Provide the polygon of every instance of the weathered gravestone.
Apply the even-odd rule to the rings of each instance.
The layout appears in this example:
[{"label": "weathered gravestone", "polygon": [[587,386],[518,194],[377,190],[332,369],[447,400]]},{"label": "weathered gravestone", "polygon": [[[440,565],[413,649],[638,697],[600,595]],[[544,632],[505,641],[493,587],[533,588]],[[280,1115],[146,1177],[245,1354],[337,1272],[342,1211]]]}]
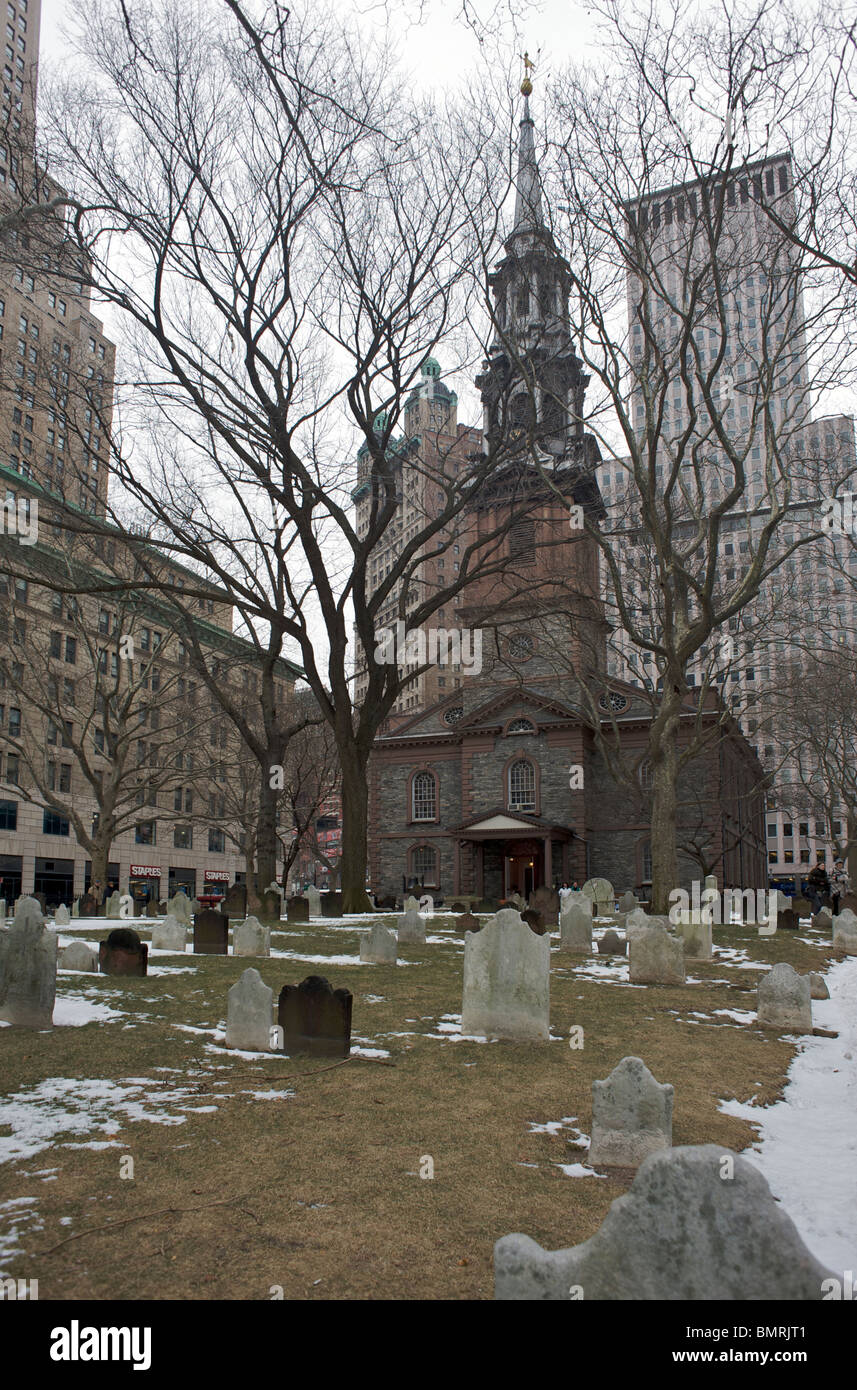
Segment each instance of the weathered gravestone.
[{"label": "weathered gravestone", "polygon": [[0,897],[0,924],[5,923],[7,907],[5,898]]},{"label": "weathered gravestone", "polygon": [[520,914],[521,918],[530,928],[534,933],[540,936],[544,935],[546,931],[546,923],[542,912],[534,908],[528,908]]},{"label": "weathered gravestone", "polygon": [[157,918],[160,914],[158,902],[150,901],[145,904],[145,914],[148,919]]},{"label": "weathered gravestone", "polygon": [[158,911],[159,915],[166,915],[168,911],[168,904],[166,900],[159,900],[158,905]]},{"label": "weathered gravestone", "polygon": [[361,934],[360,939],[360,960],[365,963],[395,964],[397,959],[398,945],[396,935],[378,922],[372,926],[368,932]]},{"label": "weathered gravestone", "polygon": [[60,904],[57,908],[54,915],[54,921],[56,926],[65,926],[70,924],[70,915],[69,910],[64,904]]},{"label": "weathered gravestone", "polygon": [[560,917],[560,950],[589,955],[592,951],[592,933],[593,929],[592,910],[592,901],[587,899],[582,902],[573,901],[565,905]]},{"label": "weathered gravestone", "polygon": [[536,936],[514,909],[503,909],[478,933],[465,936],[462,1019],[462,1034],[526,1041],[549,1041],[549,974],[550,944],[548,936]]},{"label": "weathered gravestone", "polygon": [[479,932],[484,924],[473,914],[465,912],[460,915],[455,925],[457,930],[464,932]]},{"label": "weathered gravestone", "polygon": [[631,983],[679,985],[685,984],[686,976],[682,941],[672,937],[661,924],[656,924],[648,927],[639,934],[629,934],[629,979]]},{"label": "weathered gravestone", "polygon": [[635,907],[640,906],[639,901],[631,890],[627,890],[621,897],[618,902],[618,909],[619,913],[627,913],[633,911]]},{"label": "weathered gravestone", "polygon": [[811,998],[810,980],[799,975],[789,963],[781,962],[774,966],[759,984],[757,998],[757,1022],[761,1027],[774,1028],[794,1033],[812,1033]]},{"label": "weathered gravestone", "polygon": [[823,977],[819,974],[814,972],[809,972],[808,977],[810,984],[811,999],[826,999],[830,998],[829,989]]},{"label": "weathered gravestone", "polygon": [[790,907],[777,913],[777,926],[784,929],[795,930],[800,927],[800,920],[798,914]]},{"label": "weathered gravestone", "polygon": [[209,954],[228,955],[229,917],[213,909],[205,909],[193,917],[193,950],[195,954]]},{"label": "weathered gravestone", "polygon": [[489,897],[484,897],[476,901],[474,911],[484,914],[494,914],[498,909],[498,904],[496,899]]},{"label": "weathered gravestone", "polygon": [[15,919],[11,927],[0,930],[0,1019],[15,1025],[38,1028],[51,1027],[56,991],[57,949],[57,934],[47,929],[38,901],[32,897],[22,897],[18,901]]},{"label": "weathered gravestone", "polygon": [[[824,1297],[823,1283],[832,1276],[806,1247],[791,1219],[775,1200],[762,1174],[748,1160],[717,1145],[663,1149],[644,1160],[628,1193],[615,1200],[596,1235],[576,1247],[550,1252],[525,1235],[510,1235],[498,1240],[494,1248],[495,1298],[503,1300],[547,1300],[568,1302],[570,1296],[592,1301],[753,1301],[761,1298],[782,1301],[818,1301]],[[731,1175],[724,1181],[724,1158],[730,1159]]]},{"label": "weathered gravestone", "polygon": [[232,884],[227,889],[225,896],[219,905],[220,911],[230,917],[244,917],[246,910],[246,887],[242,884]]},{"label": "weathered gravestone", "polygon": [[792,899],[792,910],[796,912],[800,918],[812,917],[813,907],[809,900],[802,896]]},{"label": "weathered gravestone", "polygon": [[61,953],[59,964],[62,969],[93,973],[99,970],[99,960],[98,953],[92,945],[79,941],[72,941]]},{"label": "weathered gravestone", "polygon": [[305,897],[308,903],[309,913],[311,917],[320,917],[322,914],[322,903],[320,891],[315,887],[310,887],[305,890]]},{"label": "weathered gravestone", "polygon": [[282,895],[278,889],[266,889],[261,895],[260,905],[257,914],[258,920],[269,925],[279,925],[282,917]]},{"label": "weathered gravestone", "polygon": [[227,992],[227,1024],[225,1042],[227,1047],[250,1051],[271,1051],[273,990],[264,984],[257,970],[251,967],[245,970],[239,979]]},{"label": "weathered gravestone", "polygon": [[175,894],[168,902],[167,911],[181,923],[190,928],[193,916],[189,899],[185,893],[180,891]]},{"label": "weathered gravestone", "polygon": [[560,907],[560,901],[558,892],[550,887],[542,886],[537,889],[530,895],[529,908],[540,913],[545,920],[555,925],[557,920]]},{"label": "weathered gravestone", "polygon": [[33,895],[39,906],[44,917],[47,908],[46,901],[46,894],[40,891],[33,894]]},{"label": "weathered gravestone", "polygon": [[604,955],[626,955],[627,951],[627,940],[611,929],[605,932],[598,942],[598,953]]},{"label": "weathered gravestone", "polygon": [[326,918],[337,918],[342,916],[342,893],[338,891],[328,891],[322,897],[322,915]]},{"label": "weathered gravestone", "polygon": [[819,912],[811,917],[811,925],[815,928],[827,931],[832,931],[833,918],[830,909],[823,909]]},{"label": "weathered gravestone", "polygon": [[672,1146],[672,1119],[674,1091],[672,1085],[657,1082],[643,1061],[636,1057],[625,1057],[606,1080],[597,1080],[592,1083],[592,1130],[588,1162],[594,1166],[637,1167],[650,1153]]},{"label": "weathered gravestone", "polygon": [[153,949],[157,949],[185,953],[187,937],[187,927],[169,913],[163,920],[152,928],[151,944]]},{"label": "weathered gravestone", "polygon": [[106,975],[114,976],[143,977],[147,975],[148,946],[142,942],[135,930],[128,928],[118,928],[111,931],[105,940],[99,944],[99,970]]},{"label": "weathered gravestone", "polygon": [[398,924],[398,942],[426,945],[426,931],[425,920],[420,916],[415,899],[410,898],[406,900],[406,909]]},{"label": "weathered gravestone", "polygon": [[266,957],[270,956],[271,942],[270,926],[262,923],[254,916],[248,916],[244,922],[236,926],[233,930],[233,956],[243,956]]},{"label": "weathered gravestone", "polygon": [[857,915],[851,910],[846,908],[833,918],[832,927],[832,939],[833,947],[836,952],[851,955],[857,955]]},{"label": "weathered gravestone", "polygon": [[307,897],[303,896],[289,898],[287,902],[287,922],[294,924],[307,924],[310,918],[309,903]]},{"label": "weathered gravestone", "polygon": [[80,898],[79,916],[84,917],[95,917],[98,913],[98,906],[94,895],[90,893],[86,893]]},{"label": "weathered gravestone", "polygon": [[72,905],[71,916],[75,919],[79,918],[80,914],[80,910],[79,903],[77,899],[75,899]]},{"label": "weathered gravestone", "polygon": [[[468,911],[466,904],[456,899],[451,905],[450,911],[454,913],[464,913]],[[379,907],[382,902],[390,901],[387,899],[381,899],[379,902]]]},{"label": "weathered gravestone", "polygon": [[513,892],[509,897],[507,901],[509,905],[513,907],[521,913],[527,906],[525,899],[518,892]]},{"label": "weathered gravestone", "polygon": [[595,915],[607,915],[613,912],[615,900],[613,885],[607,880],[603,878],[592,878],[585,882],[582,889],[583,894],[592,899],[595,905]]},{"label": "weathered gravestone", "polygon": [[849,892],[840,897],[839,908],[839,915],[846,911],[850,911],[853,914],[857,914],[857,893]]},{"label": "weathered gravestone", "polygon": [[193,897],[190,901],[190,909],[192,916],[202,909],[202,905],[197,897]]},{"label": "weathered gravestone", "polygon": [[286,986],[281,990],[278,1003],[278,1022],[283,1031],[283,1050],[288,1054],[306,1053],[317,1056],[349,1056],[353,997],[347,989],[334,990],[326,978],[314,975],[305,978],[298,986]]},{"label": "weathered gravestone", "polygon": [[676,933],[681,939],[686,960],[711,960],[713,953],[713,925],[711,921],[703,920],[703,914],[697,910],[680,910],[676,926]]},{"label": "weathered gravestone", "polygon": [[122,899],[117,889],[109,895],[106,900],[105,907],[105,914],[108,919],[119,919]]}]

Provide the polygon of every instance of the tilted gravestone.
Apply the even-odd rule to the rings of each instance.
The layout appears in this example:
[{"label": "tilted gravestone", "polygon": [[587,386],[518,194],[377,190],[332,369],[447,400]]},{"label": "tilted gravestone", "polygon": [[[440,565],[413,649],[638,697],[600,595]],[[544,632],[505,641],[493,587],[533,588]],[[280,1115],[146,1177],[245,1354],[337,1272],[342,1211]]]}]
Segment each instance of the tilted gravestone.
[{"label": "tilted gravestone", "polygon": [[295,924],[307,924],[310,918],[309,905],[307,898],[304,896],[290,898],[287,903],[287,922]]},{"label": "tilted gravestone", "polygon": [[627,940],[619,936],[618,933],[612,930],[608,930],[603,934],[598,943],[598,952],[602,955],[626,955],[627,951]]},{"label": "tilted gravestone", "polygon": [[142,943],[137,933],[131,928],[118,928],[111,931],[106,939],[102,940],[99,946],[99,971],[110,976],[143,977],[147,975],[148,945]]},{"label": "tilted gravestone", "polygon": [[526,1041],[549,1041],[549,977],[550,943],[548,937],[535,935],[514,909],[503,909],[477,934],[468,934],[465,938],[462,1017],[462,1034]]},{"label": "tilted gravestone", "polygon": [[[766,1180],[753,1164],[719,1145],[668,1148],[651,1154],[640,1166],[629,1192],[614,1201],[597,1234],[576,1247],[550,1252],[525,1235],[509,1235],[496,1242],[494,1250],[495,1298],[502,1300],[548,1300],[569,1302],[569,1297],[612,1301],[711,1300],[752,1301],[761,1298],[785,1301],[817,1301],[825,1297],[824,1282],[833,1277],[804,1245],[795,1225],[771,1193]],[[724,1158],[730,1159],[731,1175],[724,1181]]]},{"label": "tilted gravestone", "polygon": [[475,915],[465,912],[460,915],[455,923],[456,929],[462,932],[476,932],[480,931],[483,924]]},{"label": "tilted gravestone", "polygon": [[56,926],[65,926],[70,924],[70,916],[69,909],[61,903],[56,909],[54,916],[54,921]]},{"label": "tilted gravestone", "polygon": [[305,897],[307,901],[310,915],[312,917],[320,917],[322,914],[322,902],[321,893],[316,887],[312,886],[305,890]]},{"label": "tilted gravestone", "polygon": [[195,954],[209,954],[228,955],[229,917],[213,909],[205,909],[193,917],[193,950]]},{"label": "tilted gravestone", "polygon": [[520,914],[522,918],[534,933],[540,936],[544,935],[546,931],[546,923],[542,912],[533,908],[528,908]]},{"label": "tilted gravestone", "polygon": [[105,905],[105,914],[108,919],[119,919],[122,899],[117,889],[108,896]]},{"label": "tilted gravestone", "polygon": [[152,928],[151,944],[153,949],[157,949],[178,952],[185,952],[187,937],[187,927],[169,913],[163,920]]},{"label": "tilted gravestone", "polygon": [[833,918],[830,909],[822,909],[820,912],[812,916],[811,921],[812,927],[826,931],[832,931]]},{"label": "tilted gravestone", "polygon": [[673,1085],[657,1082],[643,1061],[636,1057],[624,1057],[606,1080],[597,1080],[592,1083],[592,1130],[588,1162],[594,1166],[636,1167],[651,1153],[672,1146]]},{"label": "tilted gravestone", "polygon": [[326,978],[314,975],[305,978],[298,986],[284,986],[280,993],[278,1003],[278,1022],[283,1031],[283,1050],[290,1055],[305,1053],[316,1056],[348,1056],[350,1052],[351,1027],[353,996],[347,989],[333,989]]},{"label": "tilted gravestone", "polygon": [[589,955],[592,951],[592,941],[593,921],[591,913],[591,902],[587,901],[586,906],[579,902],[574,901],[565,905],[560,917],[560,950]]},{"label": "tilted gravestone", "polygon": [[[398,924],[398,943],[404,943],[426,945],[426,929],[425,920],[420,915],[416,903],[416,899],[406,899],[406,909]],[[409,908],[408,903],[414,904]]]},{"label": "tilted gravestone", "polygon": [[61,953],[60,964],[61,969],[92,973],[98,972],[99,966],[98,952],[91,944],[73,940]]},{"label": "tilted gravestone", "polygon": [[262,923],[254,916],[249,916],[244,922],[236,926],[233,930],[233,955],[240,956],[266,957],[270,956],[271,943],[271,935],[270,926]]},{"label": "tilted gravestone", "polygon": [[12,1024],[26,1027],[43,1028],[51,1026],[56,992],[57,949],[58,943],[56,933],[46,928],[39,903],[34,897],[23,897],[18,900],[15,920],[11,926],[0,931],[0,1019]]},{"label": "tilted gravestone", "polygon": [[228,887],[224,898],[219,905],[221,912],[231,917],[244,917],[246,910],[246,887],[242,884],[233,884]]},{"label": "tilted gravestone", "polygon": [[857,955],[857,915],[850,909],[846,908],[833,918],[832,927],[832,940],[833,948],[836,952],[851,955]]},{"label": "tilted gravestone", "polygon": [[227,992],[227,1024],[225,1042],[227,1047],[250,1051],[271,1051],[273,990],[264,984],[257,970],[251,967],[245,970],[239,979]]},{"label": "tilted gravestone", "polygon": [[629,979],[631,983],[652,984],[683,985],[686,981],[684,954],[682,941],[671,937],[661,924],[645,928],[640,934],[629,934]]},{"label": "tilted gravestone", "polygon": [[703,920],[703,914],[695,910],[680,910],[676,926],[676,933],[682,940],[685,958],[689,960],[711,960],[713,955],[713,925],[711,921]]},{"label": "tilted gravestone", "polygon": [[180,922],[190,928],[193,917],[190,900],[184,892],[177,892],[168,902],[167,911]]},{"label": "tilted gravestone", "polygon": [[361,934],[360,941],[360,958],[362,962],[367,963],[395,964],[397,959],[398,945],[396,935],[378,922],[372,926],[368,932]]},{"label": "tilted gravestone", "polygon": [[761,1027],[774,1028],[797,1033],[812,1033],[811,996],[811,987],[808,979],[799,975],[789,963],[781,962],[773,966],[771,970],[759,983],[757,998],[757,1022]]},{"label": "tilted gravestone", "polygon": [[814,972],[809,972],[808,977],[810,984],[811,999],[826,999],[830,998],[829,989],[823,977],[819,974]]},{"label": "tilted gravestone", "polygon": [[342,893],[338,891],[328,891],[322,897],[322,916],[325,918],[337,918],[342,916]]}]

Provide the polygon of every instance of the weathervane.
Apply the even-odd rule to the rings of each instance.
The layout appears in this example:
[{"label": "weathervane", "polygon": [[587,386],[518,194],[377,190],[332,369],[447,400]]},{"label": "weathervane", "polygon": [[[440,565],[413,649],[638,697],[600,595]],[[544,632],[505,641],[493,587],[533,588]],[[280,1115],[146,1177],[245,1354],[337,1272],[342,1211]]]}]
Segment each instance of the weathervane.
[{"label": "weathervane", "polygon": [[521,93],[527,97],[532,93],[533,87],[529,77],[529,73],[535,70],[535,65],[530,58],[526,50],[523,56],[524,74],[520,89]]}]

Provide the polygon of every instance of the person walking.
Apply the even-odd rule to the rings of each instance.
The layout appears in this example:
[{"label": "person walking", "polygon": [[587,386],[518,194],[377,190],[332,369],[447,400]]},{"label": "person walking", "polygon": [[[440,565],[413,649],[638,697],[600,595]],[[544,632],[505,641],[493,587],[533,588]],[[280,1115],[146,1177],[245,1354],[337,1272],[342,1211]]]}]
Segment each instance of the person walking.
[{"label": "person walking", "polygon": [[813,903],[815,914],[821,910],[822,902],[822,895],[830,895],[830,882],[823,861],[819,861],[811,871],[806,880],[808,895]]},{"label": "person walking", "polygon": [[839,914],[841,898],[849,891],[850,883],[849,875],[842,860],[838,858],[834,863],[831,879],[831,892],[834,916]]}]

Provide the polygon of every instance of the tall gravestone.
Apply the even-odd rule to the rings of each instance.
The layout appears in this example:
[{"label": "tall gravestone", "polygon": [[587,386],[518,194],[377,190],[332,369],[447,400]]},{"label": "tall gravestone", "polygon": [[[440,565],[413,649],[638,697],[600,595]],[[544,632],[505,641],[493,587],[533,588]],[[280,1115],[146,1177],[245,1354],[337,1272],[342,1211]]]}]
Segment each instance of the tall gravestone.
[{"label": "tall gravestone", "polygon": [[[803,1242],[792,1220],[775,1200],[762,1173],[743,1157],[714,1144],[663,1149],[644,1159],[628,1193],[615,1200],[596,1234],[578,1246],[550,1252],[522,1233],[501,1238],[494,1247],[495,1297],[502,1300],[609,1301],[754,1301],[762,1298],[780,1301],[819,1301],[825,1297],[824,1283],[836,1275],[825,1269]],[[724,1157],[731,1160],[731,1175],[724,1181]]]},{"label": "tall gravestone", "polygon": [[266,889],[261,895],[260,904],[257,914],[257,919],[270,926],[278,926],[282,916],[282,895],[278,889]]},{"label": "tall gravestone", "polygon": [[228,888],[224,897],[219,906],[221,911],[230,917],[244,917],[246,910],[246,886],[241,884],[232,884]]},{"label": "tall gravestone", "polygon": [[322,914],[322,900],[320,892],[317,887],[311,886],[305,890],[304,896],[307,902],[310,917],[320,917]]},{"label": "tall gravestone", "polygon": [[650,1153],[672,1146],[673,1085],[658,1083],[642,1060],[636,1057],[624,1057],[606,1080],[597,1080],[592,1083],[592,1126],[589,1161],[594,1166],[637,1167]]},{"label": "tall gravestone", "polygon": [[111,976],[136,977],[146,977],[147,971],[148,945],[142,943],[135,930],[128,928],[118,928],[111,931],[99,945],[99,969],[101,973]]},{"label": "tall gravestone", "polygon": [[26,1027],[43,1028],[51,1026],[56,992],[57,949],[58,943],[56,933],[47,929],[39,903],[34,897],[22,897],[18,901],[15,919],[11,927],[0,930],[0,1018],[8,1023]]},{"label": "tall gravestone", "polygon": [[811,987],[808,979],[799,975],[790,964],[779,962],[761,981],[758,988],[757,1022],[761,1027],[774,1028],[794,1033],[812,1033]]},{"label": "tall gravestone", "polygon": [[257,970],[251,967],[245,970],[238,981],[227,992],[227,1024],[225,1042],[227,1047],[251,1051],[267,1051],[271,1049],[273,990],[264,984]]},{"label": "tall gravestone", "polygon": [[557,891],[546,886],[542,886],[534,891],[530,898],[529,907],[540,913],[545,921],[555,926],[560,905],[559,895]]},{"label": "tall gravestone", "polygon": [[57,907],[54,917],[55,926],[67,926],[70,922],[70,917],[69,910],[65,905],[61,904]]},{"label": "tall gravestone", "polygon": [[342,916],[342,893],[339,891],[328,891],[322,897],[322,915],[326,918],[338,918]]},{"label": "tall gravestone", "polygon": [[834,950],[838,953],[853,955],[857,955],[857,915],[850,909],[846,908],[832,919],[832,942]]},{"label": "tall gravestone", "polygon": [[79,916],[84,917],[94,917],[98,915],[98,906],[95,897],[92,893],[87,892],[80,898]]},{"label": "tall gravestone", "polygon": [[213,909],[206,909],[194,916],[193,923],[193,950],[195,954],[205,954],[228,955],[228,945],[229,917]]},{"label": "tall gravestone", "polygon": [[398,945],[396,935],[379,923],[372,925],[369,931],[360,936],[360,960],[365,963],[395,964],[397,959]]},{"label": "tall gravestone", "polygon": [[514,909],[503,909],[477,935],[468,933],[465,938],[462,1016],[462,1033],[521,1041],[549,1041],[549,974],[550,944],[548,936],[536,936]]},{"label": "tall gravestone", "polygon": [[120,914],[122,899],[117,889],[110,894],[105,903],[106,915],[108,919],[118,919]]},{"label": "tall gravestone", "polygon": [[307,924],[310,919],[309,903],[307,897],[303,896],[289,898],[287,905],[287,921],[292,924]]},{"label": "tall gravestone", "polygon": [[703,914],[697,910],[680,910],[676,926],[677,935],[682,939],[685,958],[689,960],[711,960],[713,953],[713,925],[711,921],[703,920]]},{"label": "tall gravestone", "polygon": [[192,925],[192,916],[190,900],[184,892],[178,891],[168,902],[166,911],[178,921],[188,927]]},{"label": "tall gravestone", "polygon": [[426,945],[426,927],[424,918],[420,916],[415,898],[410,898],[406,902],[406,909],[398,924],[398,943],[420,944]]},{"label": "tall gravestone", "polygon": [[592,900],[585,899],[565,903],[560,916],[560,950],[589,955],[592,951],[592,933],[593,929],[592,910]]},{"label": "tall gravestone", "polygon": [[647,984],[685,985],[686,979],[683,945],[681,940],[673,938],[659,923],[642,930],[639,935],[629,930],[629,979],[631,983]]},{"label": "tall gravestone", "polygon": [[289,1055],[304,1053],[315,1056],[348,1056],[350,1052],[351,1025],[353,996],[347,989],[334,990],[326,978],[318,976],[308,976],[297,986],[284,986],[280,993],[278,1003],[278,1022],[283,1031],[283,1050]]},{"label": "tall gravestone", "polygon": [[266,957],[270,956],[271,942],[271,935],[270,926],[262,923],[254,916],[249,916],[244,922],[236,926],[233,930],[233,955],[238,956]]}]

